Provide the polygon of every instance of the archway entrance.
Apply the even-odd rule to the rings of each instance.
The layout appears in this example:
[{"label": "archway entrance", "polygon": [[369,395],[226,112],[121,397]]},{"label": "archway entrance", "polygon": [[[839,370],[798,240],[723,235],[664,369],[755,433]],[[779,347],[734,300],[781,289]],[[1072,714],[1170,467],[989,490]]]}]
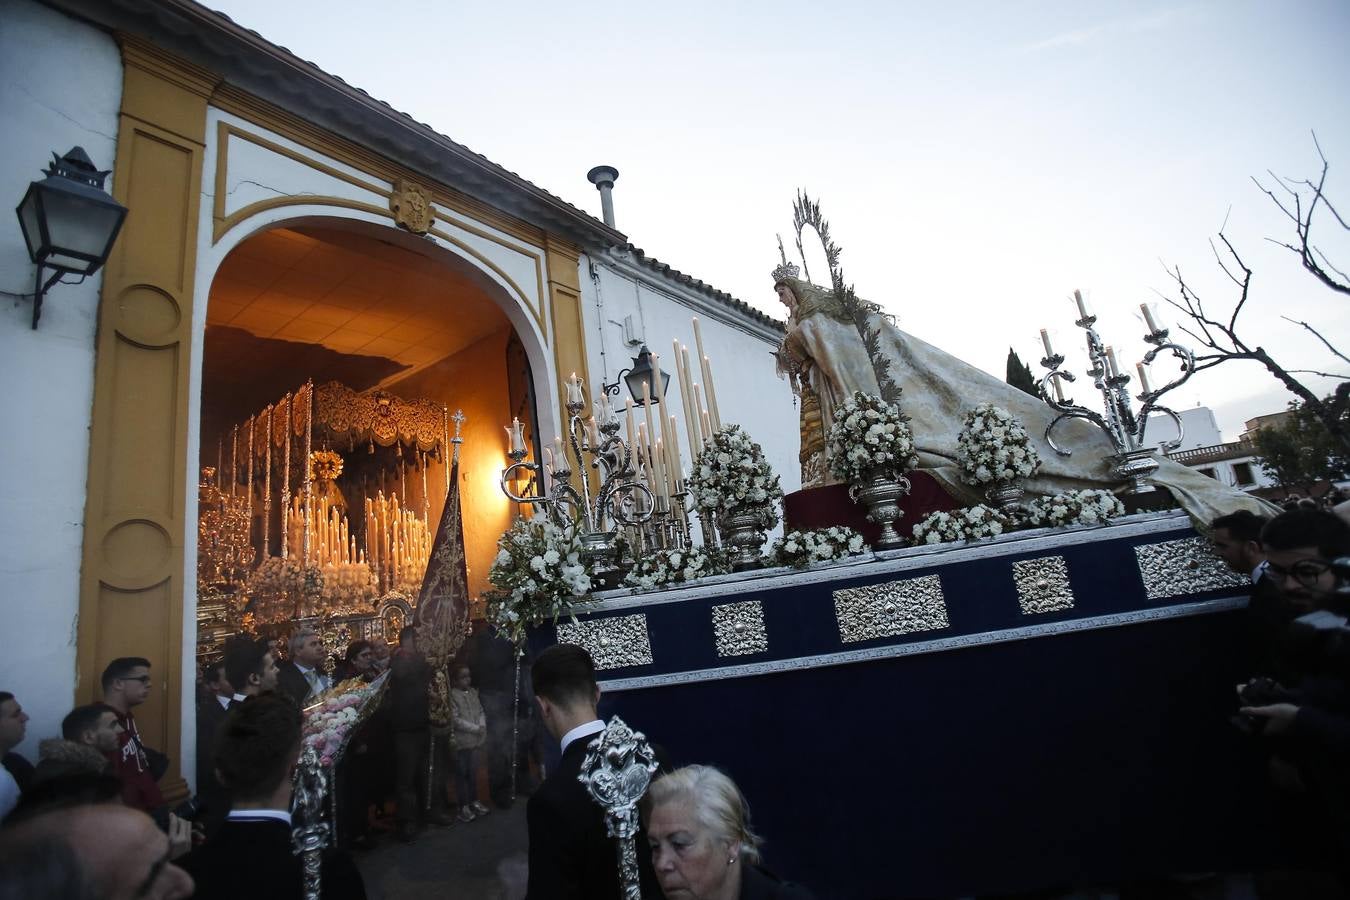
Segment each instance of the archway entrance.
[{"label": "archway entrance", "polygon": [[264,231],[241,242],[220,264],[210,288],[202,356],[198,568],[198,649],[208,653],[241,627],[280,634],[298,619],[315,622],[332,650],[357,637],[395,637],[416,597],[446,494],[453,412],[465,415],[460,484],[470,595],[484,591],[497,537],[509,524],[513,509],[496,485],[503,461],[500,425],[516,415],[536,430],[531,373],[510,320],[473,274],[421,252],[398,231],[309,222]]}]

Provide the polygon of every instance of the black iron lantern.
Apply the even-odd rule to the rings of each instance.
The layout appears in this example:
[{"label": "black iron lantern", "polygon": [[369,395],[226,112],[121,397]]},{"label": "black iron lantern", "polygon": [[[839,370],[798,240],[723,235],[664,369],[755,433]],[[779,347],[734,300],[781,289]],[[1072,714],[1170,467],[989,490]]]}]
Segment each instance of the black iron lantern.
[{"label": "black iron lantern", "polygon": [[[637,357],[633,358],[633,366],[618,373],[626,385],[635,404],[639,406],[643,405],[643,386],[646,385],[650,396],[655,400],[657,393],[653,379],[654,372],[659,372],[663,397],[668,388],[670,375],[662,370],[654,370],[652,363],[652,355],[648,347],[643,344]],[[619,393],[619,381],[617,377],[614,383],[602,386],[605,392],[617,397]]]},{"label": "black iron lantern", "polygon": [[[106,261],[128,211],[102,189],[109,171],[98,171],[83,148],[77,146],[59,159],[54,152],[44,180],[33,182],[16,210],[31,259],[37,266],[32,327],[37,328],[43,297],[47,290],[67,273],[84,277],[96,272]],[[47,281],[43,281],[44,268],[52,273]]]}]

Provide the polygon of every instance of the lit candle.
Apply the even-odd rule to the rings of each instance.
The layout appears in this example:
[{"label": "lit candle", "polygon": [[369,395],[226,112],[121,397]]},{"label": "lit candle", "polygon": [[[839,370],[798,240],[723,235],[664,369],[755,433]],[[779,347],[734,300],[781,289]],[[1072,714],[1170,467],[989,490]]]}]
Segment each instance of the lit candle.
[{"label": "lit candle", "polygon": [[1040,329],[1040,337],[1043,344],[1044,350],[1047,358],[1051,358],[1054,354],[1048,332],[1046,329]]},{"label": "lit candle", "polygon": [[523,425],[517,417],[514,417],[512,425],[505,428],[508,435],[511,452],[519,452],[525,449],[523,434]]},{"label": "lit candle", "polygon": [[613,415],[607,392],[603,390],[597,402],[597,417],[600,425],[608,424],[612,419]]},{"label": "lit candle", "polygon": [[1156,333],[1162,330],[1158,321],[1154,315],[1150,304],[1143,303],[1139,306],[1151,334]]},{"label": "lit candle", "polygon": [[584,403],[580,380],[574,371],[566,382],[567,402],[570,404],[577,404]]},{"label": "lit candle", "polygon": [[563,444],[560,437],[554,437],[555,457],[560,467],[567,468],[567,461],[563,449]]},{"label": "lit candle", "polygon": [[703,366],[705,374],[705,387],[707,394],[707,405],[711,422],[715,431],[722,429],[722,422],[712,372],[710,359],[705,356],[703,360]]},{"label": "lit candle", "polygon": [[1107,346],[1105,349],[1105,356],[1109,375],[1114,377],[1119,375],[1119,371],[1115,352],[1113,347]]},{"label": "lit candle", "polygon": [[1145,365],[1142,361],[1136,364],[1136,367],[1140,383],[1140,388],[1142,393],[1150,393],[1152,388],[1148,379]]},{"label": "lit candle", "polygon": [[1079,313],[1080,319],[1087,319],[1090,315],[1089,307],[1083,298],[1079,290],[1075,289],[1074,294],[1074,298],[1076,302]]},{"label": "lit candle", "polygon": [[702,427],[704,434],[705,441],[711,440],[712,432],[708,411],[704,409],[700,412]]},{"label": "lit candle", "polygon": [[600,446],[600,435],[595,416],[592,416],[588,419],[586,431],[587,437],[592,448]]}]

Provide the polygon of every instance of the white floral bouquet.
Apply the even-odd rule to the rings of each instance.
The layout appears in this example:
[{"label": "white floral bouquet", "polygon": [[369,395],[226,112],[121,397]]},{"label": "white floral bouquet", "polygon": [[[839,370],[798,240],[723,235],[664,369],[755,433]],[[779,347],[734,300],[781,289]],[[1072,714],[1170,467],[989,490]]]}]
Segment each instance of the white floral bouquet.
[{"label": "white floral bouquet", "polygon": [[851,398],[836,410],[827,435],[830,470],[840,480],[850,482],[860,481],[882,472],[899,476],[916,465],[912,432],[907,424],[909,420],[898,407],[874,395],[855,391]]},{"label": "white floral bouquet", "polygon": [[592,584],[582,559],[582,545],[575,529],[558,526],[543,516],[517,519],[498,541],[499,552],[493,562],[489,577],[495,589],[486,594],[486,618],[498,632],[519,646],[524,641],[526,629],[547,619],[556,622],[559,617],[573,615],[575,608],[589,600]]},{"label": "white floral bouquet", "polygon": [[783,496],[778,477],[767,463],[760,445],[752,440],[739,426],[732,424],[714,433],[703,450],[694,460],[691,474],[686,484],[698,508],[710,513],[716,518],[745,513],[753,513],[758,517],[760,526],[765,529],[773,528],[779,521],[778,505]]},{"label": "white floral bouquet", "polygon": [[667,585],[683,583],[711,575],[724,574],[732,570],[725,552],[703,546],[684,549],[662,550],[642,555],[625,577],[623,584],[636,592],[656,589]]},{"label": "white floral bouquet", "polygon": [[1124,515],[1126,511],[1122,502],[1109,491],[1096,489],[1070,491],[1049,497],[1038,497],[1025,505],[1025,522],[1029,525],[1052,527],[1061,527],[1073,525],[1104,525],[1112,518]]},{"label": "white floral bouquet", "polygon": [[955,510],[933,512],[913,527],[914,544],[935,544],[956,541],[971,541],[996,536],[1013,527],[1011,520],[998,511],[986,505],[980,504]]},{"label": "white floral bouquet", "polygon": [[265,622],[287,620],[304,615],[320,601],[324,594],[325,582],[323,571],[317,566],[303,564],[297,557],[268,557],[250,575],[246,585],[246,592],[256,599],[255,608],[259,620]]},{"label": "white floral bouquet", "polygon": [[775,565],[803,568],[818,564],[866,554],[869,549],[860,533],[848,527],[833,526],[828,528],[814,530],[789,532],[774,543],[772,550]]},{"label": "white floral bouquet", "polygon": [[302,746],[316,749],[323,767],[331,767],[339,760],[355,728],[373,712],[388,681],[387,673],[369,684],[358,678],[347,680],[329,690],[316,703],[305,709],[302,727]]},{"label": "white floral bouquet", "polygon": [[1028,478],[1040,469],[1041,461],[1025,427],[1007,411],[990,403],[983,403],[967,411],[957,444],[957,460],[966,484],[983,485]]}]

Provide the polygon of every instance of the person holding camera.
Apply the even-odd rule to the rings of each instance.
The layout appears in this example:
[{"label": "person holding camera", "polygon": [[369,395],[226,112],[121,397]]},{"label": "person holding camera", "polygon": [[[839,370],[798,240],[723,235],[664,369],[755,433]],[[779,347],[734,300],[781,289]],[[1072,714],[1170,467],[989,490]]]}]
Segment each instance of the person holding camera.
[{"label": "person holding camera", "polygon": [[1278,515],[1263,529],[1261,539],[1267,558],[1266,576],[1274,578],[1284,601],[1302,613],[1286,628],[1281,645],[1280,680],[1258,677],[1239,687],[1241,713],[1253,731],[1266,739],[1272,752],[1271,773],[1277,786],[1303,797],[1303,816],[1312,818],[1307,831],[1328,844],[1323,853],[1330,854],[1345,890],[1350,891],[1350,619],[1350,525],[1327,511],[1298,509]]}]

